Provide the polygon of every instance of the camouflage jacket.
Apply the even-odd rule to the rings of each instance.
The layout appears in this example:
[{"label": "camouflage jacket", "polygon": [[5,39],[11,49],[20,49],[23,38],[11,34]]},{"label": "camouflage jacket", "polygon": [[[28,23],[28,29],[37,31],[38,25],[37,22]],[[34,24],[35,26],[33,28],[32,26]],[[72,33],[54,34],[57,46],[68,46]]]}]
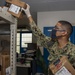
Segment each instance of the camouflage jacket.
[{"label": "camouflage jacket", "polygon": [[67,56],[72,65],[75,66],[75,45],[73,44],[69,41],[67,45],[63,48],[61,49],[62,48],[58,48],[58,42],[56,42],[52,45],[49,45],[49,42],[51,42],[51,38],[46,36],[47,35],[44,35],[38,27],[38,25],[37,27],[34,21],[31,23],[30,22],[30,26],[32,31],[35,36],[36,36],[37,40],[41,45],[42,46],[46,48],[48,49],[46,50],[48,50],[50,54],[48,58],[48,59],[50,62],[50,63],[54,61],[64,55]]}]

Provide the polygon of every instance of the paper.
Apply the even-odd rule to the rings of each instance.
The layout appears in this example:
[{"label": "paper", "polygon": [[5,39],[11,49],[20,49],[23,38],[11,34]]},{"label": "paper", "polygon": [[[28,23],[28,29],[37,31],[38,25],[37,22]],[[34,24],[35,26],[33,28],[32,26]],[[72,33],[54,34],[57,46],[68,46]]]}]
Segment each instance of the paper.
[{"label": "paper", "polygon": [[20,7],[13,4],[12,3],[9,9],[9,11],[14,12],[12,13],[18,14],[20,10]]},{"label": "paper", "polygon": [[55,73],[55,75],[73,75],[64,67],[63,66],[60,70]]},{"label": "paper", "polygon": [[6,68],[6,75],[10,75],[11,74],[10,71],[11,70],[10,66]]},{"label": "paper", "polygon": [[0,7],[0,12],[2,12],[2,7]]}]

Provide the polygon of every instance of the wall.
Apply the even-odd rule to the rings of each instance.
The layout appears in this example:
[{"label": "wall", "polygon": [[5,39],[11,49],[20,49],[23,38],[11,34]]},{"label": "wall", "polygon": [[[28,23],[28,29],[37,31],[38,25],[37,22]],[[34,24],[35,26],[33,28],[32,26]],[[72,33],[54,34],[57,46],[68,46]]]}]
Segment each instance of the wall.
[{"label": "wall", "polygon": [[10,35],[0,35],[0,53],[5,54],[9,54],[10,52]]},{"label": "wall", "polygon": [[0,6],[3,6],[5,4],[5,0],[0,0]]},{"label": "wall", "polygon": [[75,25],[75,10],[70,10],[72,11],[58,11],[44,12],[38,12],[37,15],[37,24],[42,31],[43,31],[43,27],[48,26],[53,26],[58,22],[56,21],[62,20],[66,20],[70,22],[74,25]]}]

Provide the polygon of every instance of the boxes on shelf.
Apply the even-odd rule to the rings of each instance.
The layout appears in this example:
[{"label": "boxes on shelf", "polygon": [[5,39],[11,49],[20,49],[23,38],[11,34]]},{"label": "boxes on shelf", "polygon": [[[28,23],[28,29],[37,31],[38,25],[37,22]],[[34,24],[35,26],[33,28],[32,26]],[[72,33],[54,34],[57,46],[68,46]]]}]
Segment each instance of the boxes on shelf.
[{"label": "boxes on shelf", "polygon": [[1,71],[1,75],[6,75],[6,70],[10,65],[10,55],[4,55],[0,54],[0,59]]},{"label": "boxes on shelf", "polygon": [[65,56],[64,56],[60,59],[59,59],[49,66],[49,67],[54,75],[75,75],[75,70],[72,66],[71,64]]},{"label": "boxes on shelf", "polygon": [[22,18],[23,16],[23,12],[22,14],[21,8],[26,8],[27,7],[25,2],[19,1],[21,0],[6,0],[7,3],[9,8],[8,11],[10,13],[14,16],[18,18]]},{"label": "boxes on shelf", "polygon": [[0,70],[0,75],[1,75],[1,71]]},{"label": "boxes on shelf", "polygon": [[[2,65],[1,56],[0,58],[0,75],[1,75],[1,63]],[[1,55],[1,54],[0,53],[0,55]]]}]

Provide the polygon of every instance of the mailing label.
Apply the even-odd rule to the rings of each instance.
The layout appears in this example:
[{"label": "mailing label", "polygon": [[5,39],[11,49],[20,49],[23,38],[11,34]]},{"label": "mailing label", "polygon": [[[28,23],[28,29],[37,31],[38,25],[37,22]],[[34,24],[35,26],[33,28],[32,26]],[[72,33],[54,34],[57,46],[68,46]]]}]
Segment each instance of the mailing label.
[{"label": "mailing label", "polygon": [[9,11],[14,12],[12,13],[18,14],[20,10],[20,7],[13,4],[12,3],[9,9]]},{"label": "mailing label", "polygon": [[55,75],[73,75],[63,66],[60,70],[55,73]]}]

